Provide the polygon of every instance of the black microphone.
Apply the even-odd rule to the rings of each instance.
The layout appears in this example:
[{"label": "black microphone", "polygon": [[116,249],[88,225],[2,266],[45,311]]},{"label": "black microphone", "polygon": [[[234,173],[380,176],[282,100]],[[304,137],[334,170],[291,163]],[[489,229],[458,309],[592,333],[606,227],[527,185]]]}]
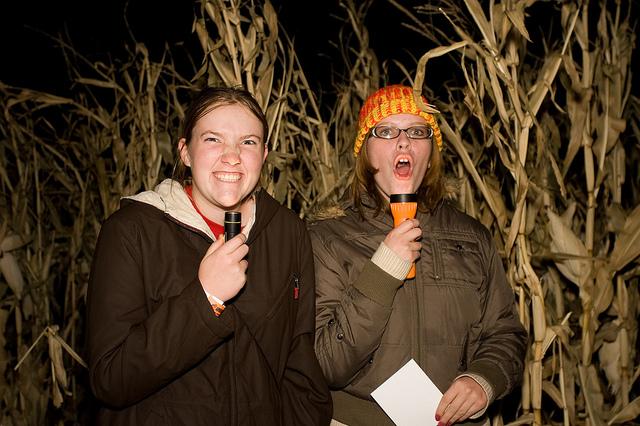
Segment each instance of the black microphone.
[{"label": "black microphone", "polygon": [[225,211],[224,226],[224,232],[225,242],[228,241],[241,232],[241,213],[236,211]]}]

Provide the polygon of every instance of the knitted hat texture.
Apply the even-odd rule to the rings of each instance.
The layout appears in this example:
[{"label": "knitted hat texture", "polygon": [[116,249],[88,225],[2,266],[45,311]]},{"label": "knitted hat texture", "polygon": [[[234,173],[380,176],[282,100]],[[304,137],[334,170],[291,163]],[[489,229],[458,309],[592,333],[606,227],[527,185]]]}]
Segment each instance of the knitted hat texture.
[{"label": "knitted hat texture", "polygon": [[[440,151],[442,148],[442,136],[438,125],[433,115],[420,109],[414,100],[412,88],[404,85],[389,85],[378,90],[367,98],[360,111],[358,127],[359,127],[354,146],[354,155],[357,157],[368,133],[374,127],[382,120],[391,115],[404,113],[417,115],[424,118],[433,130],[433,136]],[[422,96],[422,101],[426,104],[427,100]]]}]

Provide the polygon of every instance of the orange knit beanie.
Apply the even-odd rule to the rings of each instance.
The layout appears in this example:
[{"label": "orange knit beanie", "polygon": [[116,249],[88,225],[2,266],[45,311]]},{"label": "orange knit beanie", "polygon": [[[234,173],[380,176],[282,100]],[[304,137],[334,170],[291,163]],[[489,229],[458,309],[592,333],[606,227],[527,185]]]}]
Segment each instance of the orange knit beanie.
[{"label": "orange knit beanie", "polygon": [[[389,85],[378,90],[367,98],[360,111],[359,118],[359,127],[354,146],[354,155],[357,157],[368,133],[379,122],[390,115],[403,113],[414,114],[424,118],[433,130],[433,136],[440,151],[442,148],[442,138],[440,130],[434,116],[431,114],[421,110],[415,102],[413,96],[413,91],[411,87],[400,85]],[[426,99],[422,97],[423,103],[427,103]]]}]

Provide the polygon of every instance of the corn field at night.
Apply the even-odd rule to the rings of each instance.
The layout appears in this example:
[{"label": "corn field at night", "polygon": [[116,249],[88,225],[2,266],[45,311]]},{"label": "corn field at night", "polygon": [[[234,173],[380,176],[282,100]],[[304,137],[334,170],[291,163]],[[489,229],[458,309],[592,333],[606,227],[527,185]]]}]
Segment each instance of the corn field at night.
[{"label": "corn field at night", "polygon": [[[73,83],[68,96],[0,83],[0,425],[87,424],[93,406],[84,356],[86,292],[93,251],[102,222],[118,208],[120,197],[150,189],[172,173],[177,160],[177,132],[191,93],[206,85],[242,85],[252,92],[267,114],[270,148],[261,184],[278,200],[304,218],[341,198],[349,187],[354,159],[352,153],[359,109],[366,96],[386,83],[406,83],[435,106],[444,141],[443,154],[459,207],[489,228],[499,249],[529,341],[524,378],[519,391],[491,410],[492,425],[589,425],[640,424],[640,365],[638,320],[640,308],[640,96],[634,67],[639,5],[636,0],[507,0],[421,1],[408,6],[399,0],[385,0],[401,18],[386,29],[402,28],[425,47],[410,59],[381,59],[370,42],[367,14],[374,0],[339,0],[341,29],[333,37],[335,72],[322,95],[301,61],[299,47],[269,1],[203,0],[194,3],[192,38],[198,49],[189,52],[189,66],[179,63],[173,46],[156,56],[142,43],[127,44],[125,57],[91,61],[75,49],[72,40],[56,39]],[[404,81],[390,81],[391,70]]]}]

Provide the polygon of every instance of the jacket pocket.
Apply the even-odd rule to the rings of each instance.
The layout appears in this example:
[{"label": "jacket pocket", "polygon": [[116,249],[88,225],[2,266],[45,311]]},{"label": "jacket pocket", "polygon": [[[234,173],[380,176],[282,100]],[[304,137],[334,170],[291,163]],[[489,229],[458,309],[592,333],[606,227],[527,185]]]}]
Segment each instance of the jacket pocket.
[{"label": "jacket pocket", "polygon": [[297,314],[298,301],[301,296],[301,281],[299,277],[296,273],[292,273],[287,281],[287,284],[275,300],[273,304],[269,309],[265,317],[268,320],[278,315],[280,311],[285,310],[289,311],[291,318],[295,318]]},{"label": "jacket pocket", "polygon": [[436,281],[441,284],[464,286],[470,286],[479,288],[484,278],[479,242],[469,239],[459,238],[444,236],[436,238],[435,274]]}]

